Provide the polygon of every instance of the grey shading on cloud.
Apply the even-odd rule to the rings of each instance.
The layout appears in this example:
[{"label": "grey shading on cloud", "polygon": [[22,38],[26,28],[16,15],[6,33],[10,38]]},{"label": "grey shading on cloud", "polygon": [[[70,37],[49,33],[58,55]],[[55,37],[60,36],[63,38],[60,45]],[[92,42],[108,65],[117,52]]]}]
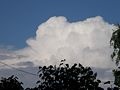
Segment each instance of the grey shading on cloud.
[{"label": "grey shading on cloud", "polygon": [[15,58],[7,55],[0,55],[0,60],[12,59],[13,59]]},{"label": "grey shading on cloud", "polygon": [[17,63],[18,66],[22,66],[33,67],[34,66],[33,62],[27,61],[28,62],[23,62]]},{"label": "grey shading on cloud", "polygon": [[9,49],[2,46],[0,46],[0,60],[1,60],[14,59],[13,54],[14,56],[14,51],[13,50],[9,50]]}]

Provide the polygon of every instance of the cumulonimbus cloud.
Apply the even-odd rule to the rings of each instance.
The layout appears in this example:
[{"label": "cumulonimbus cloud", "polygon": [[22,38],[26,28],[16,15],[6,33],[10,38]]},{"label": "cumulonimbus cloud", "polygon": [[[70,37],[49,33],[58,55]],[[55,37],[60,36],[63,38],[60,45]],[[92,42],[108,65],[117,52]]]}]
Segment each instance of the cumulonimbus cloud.
[{"label": "cumulonimbus cloud", "polygon": [[[29,72],[29,71],[33,73],[36,72],[36,67],[42,65],[59,64],[60,60],[62,59],[66,59],[66,62],[70,64],[76,63],[80,63],[85,66],[91,66],[96,73],[97,70],[98,76],[102,81],[106,80],[112,80],[113,78],[111,71],[114,66],[114,64],[112,61],[110,56],[112,52],[112,47],[111,49],[109,43],[113,30],[111,29],[115,29],[115,26],[103,20],[103,18],[99,16],[95,17],[89,18],[83,21],[71,22],[68,21],[65,17],[61,16],[57,17],[52,17],[45,22],[41,24],[38,28],[36,32],[36,36],[32,38],[30,38],[26,41],[28,46],[22,49],[11,51],[13,50],[3,49],[0,48],[0,61],[1,65],[0,66],[1,76],[4,76],[12,74],[19,76],[25,83],[26,86],[31,86],[32,82],[34,82],[34,80],[38,80],[38,78],[34,77],[33,76],[30,83],[28,74],[25,74],[18,71],[17,72],[15,68],[24,69],[24,70]],[[16,67],[12,69],[8,66]]]},{"label": "cumulonimbus cloud", "polygon": [[[85,66],[90,66],[100,68],[112,68],[113,66],[113,64],[111,60],[110,55],[112,53],[112,49],[110,48],[109,41],[111,37],[112,31],[112,29],[116,28],[113,26],[115,25],[110,24],[103,20],[103,18],[99,16],[95,17],[89,18],[83,21],[72,22],[68,22],[66,18],[62,16],[56,17],[52,17],[45,22],[41,24],[36,32],[36,36],[33,38],[28,39],[27,42],[28,46],[23,49],[18,50],[14,52],[16,55],[20,55],[27,56],[21,58],[15,59],[12,61],[17,63],[20,62],[27,62],[29,61],[35,63],[33,64],[37,66],[42,65],[46,65],[55,64],[59,63],[61,59],[66,59],[68,63],[72,64],[73,63],[80,63],[84,65]],[[11,60],[5,60],[9,62]]]}]

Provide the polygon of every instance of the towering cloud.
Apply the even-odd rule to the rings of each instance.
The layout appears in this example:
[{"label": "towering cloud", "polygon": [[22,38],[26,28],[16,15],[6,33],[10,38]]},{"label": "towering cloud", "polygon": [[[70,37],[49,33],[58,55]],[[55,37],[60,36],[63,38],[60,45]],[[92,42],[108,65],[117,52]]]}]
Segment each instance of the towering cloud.
[{"label": "towering cloud", "polygon": [[109,41],[111,37],[113,27],[114,29],[115,27],[114,26],[104,21],[102,17],[99,16],[95,17],[89,18],[83,21],[73,22],[68,22],[66,18],[61,16],[59,17],[52,17],[45,22],[41,24],[36,32],[36,36],[33,38],[28,39],[27,42],[28,46],[25,48],[14,52],[18,55],[23,55],[27,57],[19,58],[20,59],[15,62],[24,62],[28,61],[32,62],[36,65],[42,65],[57,64],[62,59],[66,59],[68,63],[76,63],[74,62],[80,63],[86,66],[90,66],[98,68],[109,68],[113,67],[113,64],[110,58],[111,51],[113,51],[110,48]]},{"label": "towering cloud", "polygon": [[[108,23],[104,21],[102,17],[99,16],[95,17],[89,18],[83,21],[73,22],[68,22],[66,18],[61,16],[59,17],[52,17],[45,22],[41,24],[36,32],[36,36],[33,38],[28,39],[27,42],[28,46],[22,49],[13,51],[12,50],[0,49],[0,61],[1,65],[0,66],[1,75],[9,75],[5,73],[7,72],[7,71],[14,72],[16,76],[18,72],[7,69],[7,68],[11,68],[6,65],[1,63],[2,62],[15,67],[17,68],[24,69],[24,70],[31,69],[30,72],[34,72],[33,68],[37,66],[44,65],[57,64],[59,63],[61,59],[66,59],[69,64],[77,63],[81,63],[82,65],[87,66],[94,67],[94,70],[98,72],[99,77],[103,80],[111,80],[112,78],[112,74],[109,70],[114,67],[114,65],[111,60],[110,55],[112,53],[112,49],[110,48],[109,41],[111,37],[112,31],[115,28],[114,25]],[[29,80],[30,79],[24,78],[29,76],[26,74],[19,74],[18,76],[23,80],[25,80],[25,85],[31,86],[30,85]],[[34,77],[33,81],[38,79]],[[6,72],[2,72],[5,71],[6,71]]]}]

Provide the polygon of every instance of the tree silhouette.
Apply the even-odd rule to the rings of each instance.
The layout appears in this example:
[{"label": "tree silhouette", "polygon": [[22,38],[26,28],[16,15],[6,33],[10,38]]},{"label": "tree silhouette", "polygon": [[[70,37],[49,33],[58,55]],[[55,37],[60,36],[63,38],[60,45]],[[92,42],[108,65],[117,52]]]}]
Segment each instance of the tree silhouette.
[{"label": "tree silhouette", "polygon": [[96,80],[97,73],[93,73],[92,69],[89,67],[84,67],[80,64],[75,64],[77,63],[73,64],[75,65],[69,66],[69,64],[65,64],[64,61],[66,60],[61,60],[61,62],[59,66],[54,65],[39,67],[39,76],[40,80],[37,82],[39,86],[37,87],[41,90],[103,90],[103,89],[99,87],[99,83],[101,83],[101,81],[97,79]]},{"label": "tree silhouette", "polygon": [[14,76],[13,74],[11,77],[5,78],[1,78],[0,83],[0,90],[23,90],[23,88],[21,84],[23,83],[21,81],[20,83],[17,79],[19,78],[15,77]]},{"label": "tree silhouette", "polygon": [[114,84],[118,86],[119,88],[120,86],[120,69],[119,65],[120,59],[120,26],[119,23],[116,27],[118,28],[115,30],[114,31],[112,34],[111,41],[110,39],[110,44],[113,48],[114,50],[112,54],[111,53],[111,58],[112,58],[114,62],[115,60],[116,66],[118,66],[118,68],[113,70],[113,73],[115,77]]},{"label": "tree silhouette", "polygon": [[111,47],[112,46],[114,50],[111,56],[113,60],[115,60],[117,66],[119,64],[120,58],[120,27],[119,23],[116,27],[118,28],[115,30],[114,31],[112,34],[112,36],[110,42]]}]

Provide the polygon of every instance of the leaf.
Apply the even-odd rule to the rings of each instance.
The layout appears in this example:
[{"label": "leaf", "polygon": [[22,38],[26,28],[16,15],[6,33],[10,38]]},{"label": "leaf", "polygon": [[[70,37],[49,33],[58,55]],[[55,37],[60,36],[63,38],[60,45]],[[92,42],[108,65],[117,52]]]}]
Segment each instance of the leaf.
[{"label": "leaf", "polygon": [[98,83],[102,83],[100,82],[102,81],[98,80],[97,79]]},{"label": "leaf", "polygon": [[69,68],[69,64],[66,64],[66,67]]},{"label": "leaf", "polygon": [[60,61],[62,62],[67,61],[64,59],[62,60]]},{"label": "leaf", "polygon": [[59,66],[63,65],[63,62],[62,64],[61,62]]},{"label": "leaf", "polygon": [[36,84],[40,83],[40,81],[37,81]]},{"label": "leaf", "polygon": [[104,82],[104,84],[110,84],[110,81],[106,81],[108,82]]}]

